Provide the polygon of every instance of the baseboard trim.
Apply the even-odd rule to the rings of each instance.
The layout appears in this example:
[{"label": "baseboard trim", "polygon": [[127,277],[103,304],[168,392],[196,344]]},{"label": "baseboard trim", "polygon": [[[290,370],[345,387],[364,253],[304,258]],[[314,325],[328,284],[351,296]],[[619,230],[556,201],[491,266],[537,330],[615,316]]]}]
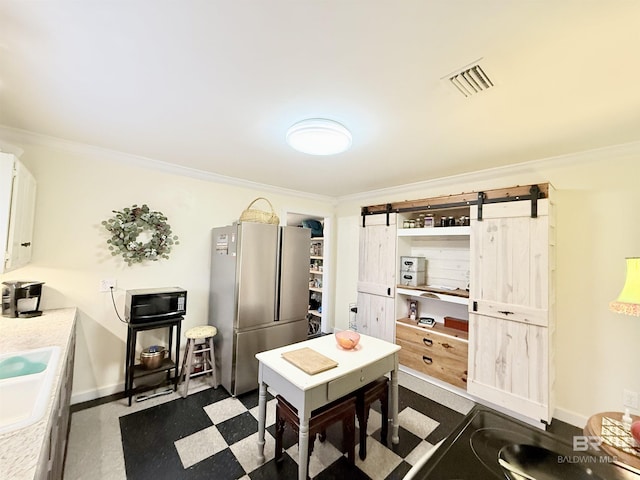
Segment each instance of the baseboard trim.
[{"label": "baseboard trim", "polygon": [[[399,384],[461,413],[466,414],[475,403],[480,403],[540,429],[545,428],[543,423],[524,416],[500,406],[475,397],[452,386],[433,378],[426,376],[407,367],[401,365],[399,369]],[[553,413],[553,418],[583,430],[588,418],[574,412],[556,407]]]},{"label": "baseboard trim", "polygon": [[554,418],[574,426],[578,428],[583,429],[587,423],[588,417],[578,414],[574,412],[556,407],[554,413]]},{"label": "baseboard trim", "polygon": [[70,404],[73,405],[96,400],[115,395],[122,394],[124,397],[124,382],[119,384],[113,385],[92,390],[86,390],[82,392],[73,392],[70,399]]}]

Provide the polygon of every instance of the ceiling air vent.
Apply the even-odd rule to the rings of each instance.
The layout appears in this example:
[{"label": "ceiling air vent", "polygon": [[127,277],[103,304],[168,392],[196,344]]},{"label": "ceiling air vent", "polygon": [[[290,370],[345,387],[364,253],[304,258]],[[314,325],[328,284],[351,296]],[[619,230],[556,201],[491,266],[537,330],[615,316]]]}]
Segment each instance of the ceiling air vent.
[{"label": "ceiling air vent", "polygon": [[475,64],[470,67],[465,67],[465,69],[457,72],[448,76],[449,82],[461,93],[466,97],[482,92],[494,86],[493,82],[488,77],[479,64]]}]

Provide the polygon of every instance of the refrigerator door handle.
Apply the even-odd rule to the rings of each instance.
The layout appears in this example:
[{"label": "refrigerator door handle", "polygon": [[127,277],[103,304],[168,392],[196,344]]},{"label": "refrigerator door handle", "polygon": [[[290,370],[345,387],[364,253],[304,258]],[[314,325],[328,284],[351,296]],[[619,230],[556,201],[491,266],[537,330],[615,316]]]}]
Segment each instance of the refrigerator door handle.
[{"label": "refrigerator door handle", "polygon": [[280,227],[278,227],[278,231],[277,244],[278,245],[276,257],[276,284],[274,306],[274,315],[273,317],[275,322],[280,321],[280,309],[282,282],[282,262],[283,238],[283,229]]}]

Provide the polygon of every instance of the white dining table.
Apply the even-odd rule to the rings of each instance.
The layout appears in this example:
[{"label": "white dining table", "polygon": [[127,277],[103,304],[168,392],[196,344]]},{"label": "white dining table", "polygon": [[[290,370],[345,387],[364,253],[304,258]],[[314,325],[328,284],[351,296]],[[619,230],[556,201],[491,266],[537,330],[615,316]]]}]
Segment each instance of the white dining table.
[{"label": "white dining table", "polygon": [[[307,471],[309,436],[309,420],[312,411],[348,394],[390,372],[390,416],[392,420],[392,443],[399,443],[398,428],[398,353],[401,347],[395,344],[373,337],[361,334],[359,343],[354,350],[345,350],[338,346],[334,335],[326,335],[309,340],[259,353],[255,356],[259,362],[259,374],[258,462],[262,463],[266,460],[264,455],[267,387],[279,394],[297,409],[299,417],[298,468],[298,476],[300,480],[305,480]],[[305,347],[309,348],[335,361],[339,365],[319,373],[308,374],[282,357],[283,353],[296,350]]]}]

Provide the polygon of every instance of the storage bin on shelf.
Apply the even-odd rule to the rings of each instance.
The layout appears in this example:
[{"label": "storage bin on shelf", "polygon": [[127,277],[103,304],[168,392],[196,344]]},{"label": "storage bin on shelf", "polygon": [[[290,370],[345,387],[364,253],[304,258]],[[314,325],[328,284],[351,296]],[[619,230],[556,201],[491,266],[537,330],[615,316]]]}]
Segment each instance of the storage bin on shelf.
[{"label": "storage bin on shelf", "polygon": [[401,260],[400,281],[400,285],[417,287],[426,283],[426,259],[422,257],[401,256]]}]

